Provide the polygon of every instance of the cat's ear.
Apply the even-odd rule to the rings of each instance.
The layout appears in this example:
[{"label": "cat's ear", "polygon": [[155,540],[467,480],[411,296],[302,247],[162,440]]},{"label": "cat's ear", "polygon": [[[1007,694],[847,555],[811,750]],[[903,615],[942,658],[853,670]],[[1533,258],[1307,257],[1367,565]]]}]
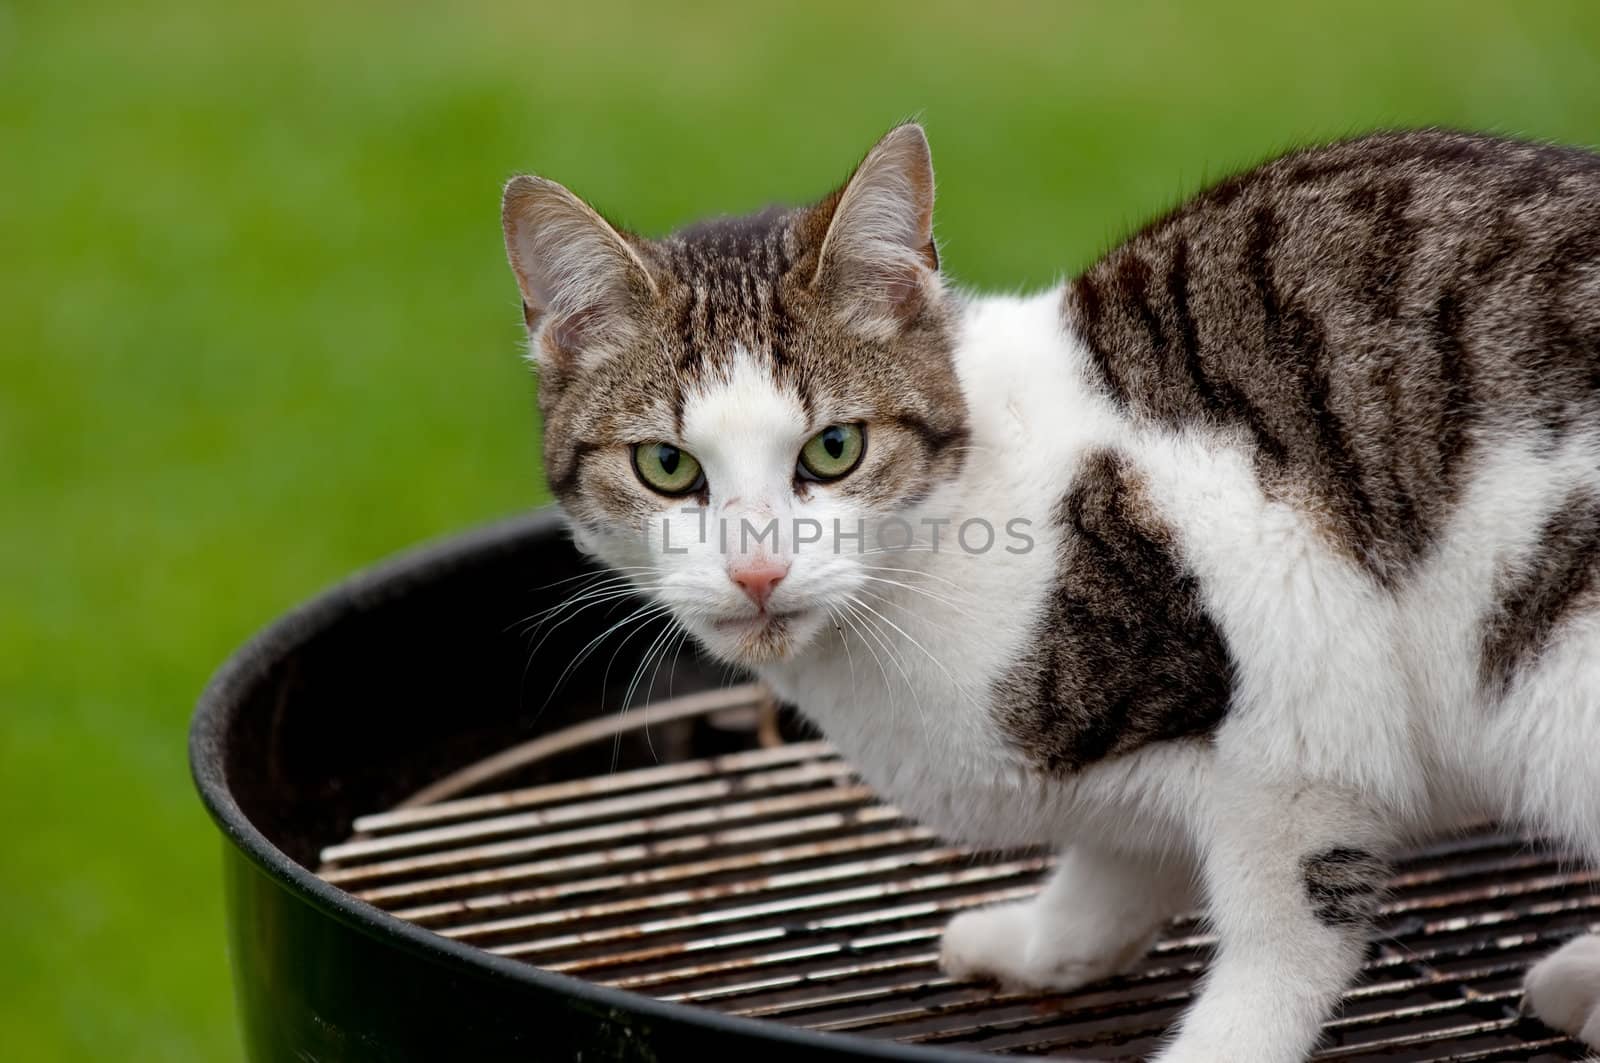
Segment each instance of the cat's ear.
[{"label": "cat's ear", "polygon": [[938,255],[933,239],[934,176],[927,139],[920,125],[906,123],[890,131],[873,148],[835,199],[835,206],[819,254],[815,285],[832,300],[845,321],[870,335],[885,339],[913,319],[929,299],[936,298],[939,292]]},{"label": "cat's ear", "polygon": [[627,241],[593,209],[560,184],[534,176],[518,176],[507,184],[502,201],[502,220],[509,262],[520,287],[533,358],[541,365],[588,367],[635,337],[641,311],[656,294],[656,286],[647,267]]}]

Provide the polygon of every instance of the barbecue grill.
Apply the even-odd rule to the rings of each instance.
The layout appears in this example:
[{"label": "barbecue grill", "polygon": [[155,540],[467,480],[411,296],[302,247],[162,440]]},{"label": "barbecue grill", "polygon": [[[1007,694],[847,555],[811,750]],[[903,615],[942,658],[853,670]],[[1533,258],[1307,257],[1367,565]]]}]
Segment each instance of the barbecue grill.
[{"label": "barbecue grill", "polygon": [[[202,698],[190,737],[198,789],[223,832],[231,957],[246,1045],[253,1060],[650,1060],[761,1052],[763,1059],[971,1059],[1013,1054],[1137,1060],[1151,1051],[1189,1000],[1213,942],[1193,916],[1175,921],[1135,971],[1067,995],[1037,996],[953,981],[936,968],[938,932],[954,911],[1031,895],[1051,865],[1046,852],[979,853],[944,842],[876,797],[826,743],[775,711],[761,691],[684,652],[639,685],[640,709],[617,713],[653,633],[614,626],[626,613],[597,608],[530,637],[523,620],[561,601],[585,567],[548,511],[454,539],[360,574],[270,627],[224,665]],[[1329,1026],[1319,1058],[1345,1060],[1578,1060],[1583,1049],[1519,1013],[1519,982],[1530,960],[1600,922],[1600,877],[1527,840],[1486,828],[1414,853],[1400,864],[1361,980]]]}]

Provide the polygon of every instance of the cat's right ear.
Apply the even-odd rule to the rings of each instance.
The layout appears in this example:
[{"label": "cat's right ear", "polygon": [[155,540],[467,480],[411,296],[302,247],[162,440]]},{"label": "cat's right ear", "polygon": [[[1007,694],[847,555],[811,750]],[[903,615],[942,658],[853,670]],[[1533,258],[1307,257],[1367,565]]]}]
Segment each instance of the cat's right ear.
[{"label": "cat's right ear", "polygon": [[920,125],[904,124],[888,132],[867,155],[844,188],[833,197],[832,215],[819,254],[819,265],[813,284],[829,295],[847,323],[865,334],[886,339],[914,318],[924,305],[940,293],[939,260],[933,237],[934,177],[927,139]]},{"label": "cat's right ear", "polygon": [[588,368],[634,337],[640,312],[658,291],[647,267],[626,240],[593,209],[560,184],[535,176],[518,176],[507,183],[502,202],[502,219],[508,258],[521,292],[533,360],[541,366]]}]

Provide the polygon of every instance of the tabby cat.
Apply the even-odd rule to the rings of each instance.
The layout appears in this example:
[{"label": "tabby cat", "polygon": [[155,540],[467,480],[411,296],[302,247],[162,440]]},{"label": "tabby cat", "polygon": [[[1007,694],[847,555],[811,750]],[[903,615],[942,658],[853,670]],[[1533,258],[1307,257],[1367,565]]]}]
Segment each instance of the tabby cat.
[{"label": "tabby cat", "polygon": [[[985,846],[1049,844],[1062,852],[1055,875],[1034,900],[957,916],[943,938],[943,965],[952,976],[1064,991],[1124,969],[1172,914],[1202,904],[1219,936],[1218,953],[1197,999],[1158,1058],[1164,1063],[1287,1063],[1305,1058],[1358,967],[1394,854],[1402,847],[1480,819],[1513,823],[1600,860],[1600,158],[1579,150],[1441,131],[1387,132],[1289,154],[1210,188],[1143,229],[1068,283],[1027,297],[972,295],[947,283],[932,234],[934,178],[923,129],[903,124],[881,139],[844,186],[815,205],[703,222],[657,240],[622,231],[557,183],[519,176],[505,190],[502,221],[538,372],[547,474],[577,539],[718,657],[750,669],[818,726],[882,794],[948,837]],[[1529,974],[1528,1002],[1546,1022],[1600,1046],[1600,934],[1573,939]]]}]

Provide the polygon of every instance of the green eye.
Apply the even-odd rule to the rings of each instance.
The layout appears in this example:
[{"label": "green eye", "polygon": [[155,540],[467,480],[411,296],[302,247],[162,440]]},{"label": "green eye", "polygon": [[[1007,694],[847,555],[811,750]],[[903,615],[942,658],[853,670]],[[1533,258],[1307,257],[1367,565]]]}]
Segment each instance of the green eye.
[{"label": "green eye", "polygon": [[683,495],[703,486],[704,479],[700,465],[693,456],[670,444],[658,442],[637,444],[633,449],[633,463],[637,475],[645,485],[658,492],[669,495]]},{"label": "green eye", "polygon": [[861,460],[865,447],[865,428],[860,425],[832,425],[820,432],[805,444],[800,454],[797,471],[801,478],[816,481],[827,481],[839,479],[853,470]]}]

